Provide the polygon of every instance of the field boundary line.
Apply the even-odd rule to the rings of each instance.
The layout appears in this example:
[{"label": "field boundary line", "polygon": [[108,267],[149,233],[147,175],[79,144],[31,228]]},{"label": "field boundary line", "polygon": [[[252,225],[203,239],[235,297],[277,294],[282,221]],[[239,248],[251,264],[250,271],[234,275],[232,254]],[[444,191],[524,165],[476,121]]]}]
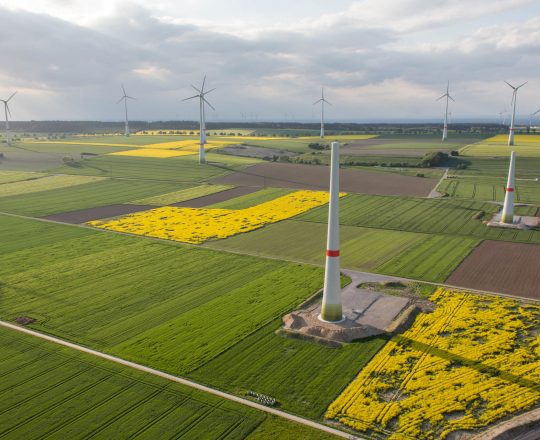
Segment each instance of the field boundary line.
[{"label": "field boundary line", "polygon": [[[203,244],[194,244],[130,233],[92,227],[85,224],[76,224],[36,217],[28,216],[0,211],[0,215],[61,225],[75,227],[92,231],[114,234],[149,240],[175,246],[183,246],[237,255],[247,256],[276,261],[300,264],[323,268],[325,264],[306,261],[283,257],[279,257],[252,252],[214,247]],[[540,300],[532,298],[492,291],[477,289],[470,287],[453,285],[442,282],[430,281],[408,278],[400,276],[381,273],[364,271],[353,268],[341,267],[341,271],[346,270],[360,274],[385,276],[404,281],[424,283],[451,289],[456,290],[460,290],[464,289],[474,293],[510,298],[533,303],[540,304]],[[365,229],[385,230],[407,232],[418,234],[436,236],[446,236],[450,234],[434,232],[420,232],[404,231],[397,229],[380,228],[369,226],[358,226]],[[520,242],[475,237],[471,236],[460,235],[456,237],[465,237],[478,240],[477,248],[484,241],[493,240],[507,243],[526,244],[540,246],[538,243]]]},{"label": "field boundary line", "polygon": [[352,440],[356,439],[363,440],[363,438],[333,428],[311,420],[298,416],[242,398],[196,382],[149,367],[114,356],[99,351],[30,329],[21,327],[2,320],[0,320],[0,326],[24,333],[44,340],[101,358],[133,369],[193,388],[206,393],[211,394],[230,401],[259,410],[272,415],[287,419],[291,421],[347,439]]}]

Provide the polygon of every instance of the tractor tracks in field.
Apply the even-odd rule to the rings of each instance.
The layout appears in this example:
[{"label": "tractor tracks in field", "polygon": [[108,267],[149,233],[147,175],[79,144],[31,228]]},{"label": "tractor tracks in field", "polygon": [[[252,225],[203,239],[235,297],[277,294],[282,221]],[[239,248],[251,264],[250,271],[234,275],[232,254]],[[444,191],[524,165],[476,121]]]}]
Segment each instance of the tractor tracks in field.
[{"label": "tractor tracks in field", "polygon": [[114,356],[77,344],[49,335],[0,320],[0,326],[26,334],[35,337],[85,353],[136,370],[173,382],[192,388],[205,393],[214,395],[221,398],[279,417],[343,438],[351,440],[361,438],[308,419],[298,416],[239,397],[202,384],[149,367]]}]

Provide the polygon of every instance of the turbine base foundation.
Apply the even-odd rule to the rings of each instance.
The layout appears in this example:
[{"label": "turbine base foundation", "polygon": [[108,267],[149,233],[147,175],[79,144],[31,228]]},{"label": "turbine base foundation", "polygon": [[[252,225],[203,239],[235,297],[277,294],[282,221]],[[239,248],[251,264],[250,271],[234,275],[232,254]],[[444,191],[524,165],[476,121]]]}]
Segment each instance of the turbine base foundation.
[{"label": "turbine base foundation", "polygon": [[540,217],[520,216],[513,215],[513,222],[511,223],[507,221],[505,222],[501,220],[502,214],[498,212],[492,219],[485,224],[489,227],[495,227],[513,229],[522,229],[526,230],[540,226]]},{"label": "turbine base foundation", "polygon": [[321,319],[320,315],[322,299],[320,293],[307,301],[296,310],[283,317],[283,327],[279,331],[282,335],[311,340],[333,346],[373,336],[401,331],[409,325],[418,310],[417,304],[409,298],[388,295],[375,291],[355,287],[363,281],[370,281],[374,277],[378,280],[396,280],[396,278],[363,274],[357,276],[355,272],[353,282],[341,291],[343,315],[341,320],[336,322],[329,322]]}]

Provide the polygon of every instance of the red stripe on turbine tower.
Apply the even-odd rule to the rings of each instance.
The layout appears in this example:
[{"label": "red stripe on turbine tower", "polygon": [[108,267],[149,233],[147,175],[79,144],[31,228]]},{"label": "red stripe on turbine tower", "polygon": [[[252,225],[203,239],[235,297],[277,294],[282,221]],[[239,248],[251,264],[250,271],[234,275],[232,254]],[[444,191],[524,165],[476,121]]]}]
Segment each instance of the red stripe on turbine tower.
[{"label": "red stripe on turbine tower", "polygon": [[509,192],[514,192],[514,188],[506,188],[506,191]]},{"label": "red stripe on turbine tower", "polygon": [[326,252],[326,256],[333,257],[338,257],[340,255],[340,251],[338,250],[327,250]]}]

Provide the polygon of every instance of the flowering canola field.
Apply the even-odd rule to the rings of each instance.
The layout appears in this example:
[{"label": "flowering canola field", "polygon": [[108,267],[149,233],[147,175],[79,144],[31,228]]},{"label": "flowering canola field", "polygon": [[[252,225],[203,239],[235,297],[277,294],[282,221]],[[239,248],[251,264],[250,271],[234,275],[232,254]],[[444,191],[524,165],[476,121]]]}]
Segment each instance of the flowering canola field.
[{"label": "flowering canola field", "polygon": [[180,156],[191,155],[195,153],[191,151],[177,150],[162,149],[152,148],[139,148],[137,149],[109,153],[110,155],[121,156],[147,157],[162,158],[176,157]]},{"label": "flowering canola field", "polygon": [[540,306],[522,304],[516,300],[476,295],[464,292],[438,289],[430,299],[439,305],[432,314],[420,314],[411,328],[401,335],[395,336],[371,361],[328,408],[326,416],[363,432],[385,434],[391,439],[422,439],[445,438],[453,431],[479,429],[510,414],[527,409],[540,402]]},{"label": "flowering canola field", "polygon": [[280,221],[304,212],[328,202],[328,192],[302,190],[294,192],[264,203],[241,210],[194,208],[174,207],[168,206],[131,214],[120,218],[107,221],[92,221],[87,223],[95,227],[129,233],[173,240],[187,243],[198,244],[211,239],[221,239],[262,227],[266,224]]},{"label": "flowering canola field", "polygon": [[500,156],[509,157],[511,151],[516,151],[517,156],[530,157],[540,157],[540,135],[535,135],[515,134],[515,145],[511,146],[507,146],[508,134],[500,134],[470,145],[465,146],[460,150],[460,154],[467,156]]}]

